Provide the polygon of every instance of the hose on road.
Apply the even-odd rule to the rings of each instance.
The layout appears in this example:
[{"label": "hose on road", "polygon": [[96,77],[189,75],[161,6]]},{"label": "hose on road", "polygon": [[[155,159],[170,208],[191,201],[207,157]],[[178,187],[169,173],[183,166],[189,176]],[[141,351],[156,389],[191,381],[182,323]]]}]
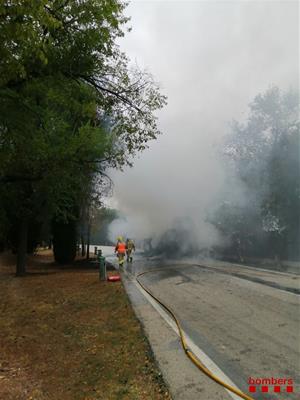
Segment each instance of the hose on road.
[{"label": "hose on road", "polygon": [[154,269],[142,272],[136,275],[136,280],[141,287],[155,300],[171,315],[175,322],[177,326],[180,339],[182,347],[184,351],[187,356],[198,368],[200,370],[217,383],[224,387],[228,390],[245,400],[254,400],[253,398],[236,388],[228,384],[219,378],[208,369],[187,346],[185,336],[183,330],[179,321],[175,314],[169,306],[168,306],[161,300],[156,296],[141,282],[139,278],[149,273],[163,270],[163,268],[159,269]]}]

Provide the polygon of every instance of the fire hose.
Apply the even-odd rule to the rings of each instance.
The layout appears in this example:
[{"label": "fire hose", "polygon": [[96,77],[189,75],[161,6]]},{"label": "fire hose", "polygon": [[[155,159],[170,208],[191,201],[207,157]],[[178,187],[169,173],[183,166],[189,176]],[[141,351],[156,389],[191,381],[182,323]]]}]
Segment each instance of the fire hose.
[{"label": "fire hose", "polygon": [[254,400],[253,398],[236,388],[228,384],[219,378],[208,369],[197,357],[192,351],[188,348],[183,330],[179,321],[174,312],[161,300],[156,296],[140,281],[140,277],[149,273],[159,271],[164,269],[154,269],[146,271],[140,273],[136,275],[136,280],[141,287],[155,300],[171,315],[176,324],[178,331],[182,347],[186,355],[193,363],[198,369],[204,373],[211,379],[228,390],[237,395],[241,398],[247,400]]}]

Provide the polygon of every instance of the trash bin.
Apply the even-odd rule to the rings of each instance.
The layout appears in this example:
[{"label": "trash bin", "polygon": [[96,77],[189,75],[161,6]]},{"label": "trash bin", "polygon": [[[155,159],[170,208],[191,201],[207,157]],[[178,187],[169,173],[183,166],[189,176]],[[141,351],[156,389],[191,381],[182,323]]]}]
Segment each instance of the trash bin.
[{"label": "trash bin", "polygon": [[99,280],[103,280],[103,281],[107,279],[106,268],[106,264],[105,257],[102,256],[102,252],[100,249],[97,254],[97,261],[99,264]]}]

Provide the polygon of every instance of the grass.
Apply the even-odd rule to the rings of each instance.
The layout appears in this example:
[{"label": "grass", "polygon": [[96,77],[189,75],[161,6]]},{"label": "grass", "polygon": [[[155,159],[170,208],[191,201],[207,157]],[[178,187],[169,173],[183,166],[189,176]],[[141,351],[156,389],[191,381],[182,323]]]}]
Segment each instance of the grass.
[{"label": "grass", "polygon": [[0,398],[8,400],[145,400],[171,399],[154,361],[147,341],[133,312],[121,282],[99,282],[98,272],[77,261],[76,267],[60,268],[53,263],[52,255],[48,252],[42,252],[29,259],[29,275],[18,279],[14,275],[14,257],[6,254],[0,256]]}]

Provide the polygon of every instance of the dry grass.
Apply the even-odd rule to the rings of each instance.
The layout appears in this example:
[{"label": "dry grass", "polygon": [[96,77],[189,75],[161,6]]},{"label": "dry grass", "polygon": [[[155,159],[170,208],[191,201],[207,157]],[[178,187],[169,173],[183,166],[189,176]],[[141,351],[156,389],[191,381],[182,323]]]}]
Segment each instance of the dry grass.
[{"label": "dry grass", "polygon": [[0,263],[0,398],[7,400],[75,400],[79,399],[120,400],[125,399],[148,400],[171,399],[150,354],[148,344],[143,335],[140,326],[133,313],[121,283],[98,282],[98,271],[81,267],[60,269],[52,263],[52,254],[44,252],[31,258],[28,277],[20,278],[14,277],[14,260],[12,256],[1,256]]}]

